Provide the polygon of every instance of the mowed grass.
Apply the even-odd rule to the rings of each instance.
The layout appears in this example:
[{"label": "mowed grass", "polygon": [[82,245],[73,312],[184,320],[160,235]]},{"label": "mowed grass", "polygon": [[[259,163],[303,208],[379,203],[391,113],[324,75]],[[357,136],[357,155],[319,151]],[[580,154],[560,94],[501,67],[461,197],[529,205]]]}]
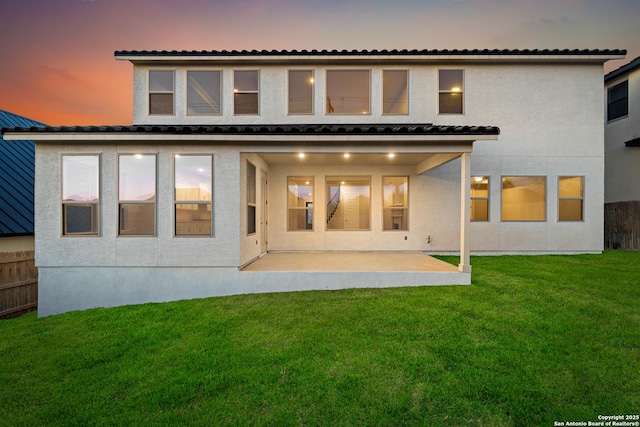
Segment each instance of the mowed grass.
[{"label": "mowed grass", "polygon": [[637,414],[640,410],[640,252],[606,251],[603,255],[474,257],[472,286],[356,290],[250,295],[92,310],[38,319],[35,313],[0,322],[0,425],[426,425],[545,426],[557,421],[597,421],[598,415]]}]

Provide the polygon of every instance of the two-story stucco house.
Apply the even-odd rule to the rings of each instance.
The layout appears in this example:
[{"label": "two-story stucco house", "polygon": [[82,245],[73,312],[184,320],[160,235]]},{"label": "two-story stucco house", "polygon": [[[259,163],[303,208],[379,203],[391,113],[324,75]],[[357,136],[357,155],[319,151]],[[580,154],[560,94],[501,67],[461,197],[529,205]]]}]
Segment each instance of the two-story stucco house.
[{"label": "two-story stucco house", "polygon": [[[36,248],[40,279],[40,316],[84,308],[242,293],[337,288],[462,284],[471,283],[470,253],[502,254],[599,253],[603,248],[604,167],[602,83],[603,62],[625,56],[623,50],[455,50],[371,51],[117,51],[116,59],[133,63],[133,126],[21,128],[5,131],[5,138],[36,140]],[[438,253],[460,254],[457,268],[427,256]]]},{"label": "two-story stucco house", "polygon": [[640,187],[638,183],[640,179],[640,56],[627,64],[609,73],[605,77],[606,120],[605,131],[605,246],[611,248],[640,249]]}]

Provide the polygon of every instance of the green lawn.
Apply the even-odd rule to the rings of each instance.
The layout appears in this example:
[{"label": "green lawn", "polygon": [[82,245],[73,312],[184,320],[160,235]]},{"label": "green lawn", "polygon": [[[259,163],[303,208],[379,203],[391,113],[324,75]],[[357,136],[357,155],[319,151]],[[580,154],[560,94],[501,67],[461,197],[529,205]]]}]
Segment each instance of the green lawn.
[{"label": "green lawn", "polygon": [[240,296],[82,311],[37,320],[35,313],[0,322],[0,425],[319,425],[486,425],[552,426],[555,421],[597,421],[598,415],[636,414],[640,413],[640,252],[608,251],[602,255],[474,257],[472,286],[330,291]]}]

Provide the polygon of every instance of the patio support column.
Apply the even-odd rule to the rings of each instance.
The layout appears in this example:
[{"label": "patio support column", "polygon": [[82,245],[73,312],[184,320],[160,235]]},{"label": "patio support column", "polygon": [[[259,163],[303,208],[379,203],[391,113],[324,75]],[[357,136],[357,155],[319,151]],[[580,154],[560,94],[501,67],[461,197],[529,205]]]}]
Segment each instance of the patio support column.
[{"label": "patio support column", "polygon": [[469,240],[470,216],[470,182],[471,160],[470,153],[463,153],[461,156],[461,188],[460,241],[460,262],[458,266],[459,271],[465,273],[471,273]]}]

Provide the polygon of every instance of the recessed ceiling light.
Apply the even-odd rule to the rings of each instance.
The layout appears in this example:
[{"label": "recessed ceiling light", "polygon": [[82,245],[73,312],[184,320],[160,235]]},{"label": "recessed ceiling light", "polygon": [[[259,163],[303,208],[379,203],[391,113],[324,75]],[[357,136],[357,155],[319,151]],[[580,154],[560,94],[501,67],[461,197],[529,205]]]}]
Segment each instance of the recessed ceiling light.
[{"label": "recessed ceiling light", "polygon": [[480,176],[477,176],[472,179],[476,182],[480,182],[483,181],[484,177]]},{"label": "recessed ceiling light", "polygon": [[305,153],[298,153],[298,154],[297,156],[301,159],[305,158]]},{"label": "recessed ceiling light", "polygon": [[345,158],[350,158],[350,153],[344,153],[343,156]]},{"label": "recessed ceiling light", "polygon": [[388,157],[391,158],[395,158],[395,153],[388,153]]}]

